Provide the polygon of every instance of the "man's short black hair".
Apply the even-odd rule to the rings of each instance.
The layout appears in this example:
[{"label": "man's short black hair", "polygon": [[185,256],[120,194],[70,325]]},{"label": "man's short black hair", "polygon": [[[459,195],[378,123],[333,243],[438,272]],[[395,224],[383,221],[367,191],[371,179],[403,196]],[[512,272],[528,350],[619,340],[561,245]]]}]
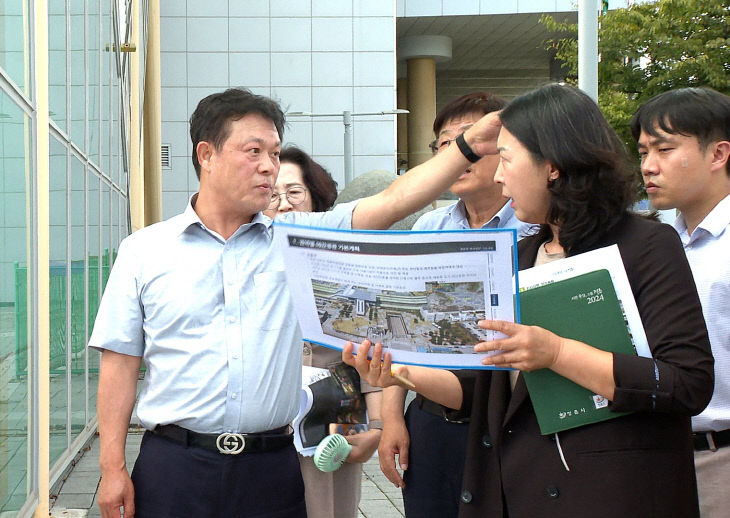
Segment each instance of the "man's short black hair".
[{"label": "man's short black hair", "polygon": [[230,134],[230,122],[237,120],[250,113],[258,114],[272,121],[276,128],[280,139],[283,139],[285,119],[284,113],[278,103],[268,97],[254,94],[249,89],[232,88],[224,91],[212,94],[201,100],[198,104],[190,119],[190,133],[192,144],[192,161],[199,180],[200,178],[200,165],[198,161],[196,149],[199,142],[203,141],[210,142],[216,150],[219,150]]},{"label": "man's short black hair", "polygon": [[485,115],[492,112],[501,110],[506,105],[506,101],[495,95],[481,91],[476,91],[464,95],[449,102],[438,112],[434,120],[433,127],[434,135],[438,136],[444,125],[449,121],[456,118],[475,113]]},{"label": "man's short black hair", "polygon": [[634,139],[638,141],[642,131],[657,138],[657,129],[661,129],[665,133],[696,137],[703,149],[712,142],[730,140],[730,97],[726,95],[709,88],[696,88],[692,87],[667,91],[654,97],[640,107],[632,118],[631,129]]}]

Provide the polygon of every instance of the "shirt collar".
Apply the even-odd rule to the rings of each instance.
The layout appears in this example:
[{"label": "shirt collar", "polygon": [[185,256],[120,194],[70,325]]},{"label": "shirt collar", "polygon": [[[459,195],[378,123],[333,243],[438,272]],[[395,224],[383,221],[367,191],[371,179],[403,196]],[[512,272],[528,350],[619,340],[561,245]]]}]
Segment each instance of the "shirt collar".
[{"label": "shirt collar", "polygon": [[514,216],[514,210],[511,206],[511,199],[507,199],[503,206],[497,213],[492,220],[496,220],[496,226],[501,227],[508,223]]},{"label": "shirt collar", "polygon": [[[194,193],[191,197],[187,205],[185,210],[181,216],[178,231],[178,235],[182,234],[189,228],[194,225],[198,225],[203,228],[207,228],[193,208],[197,200],[198,193]],[[257,212],[250,223],[242,225],[235,234],[241,232],[242,229],[247,229],[256,224],[261,224],[269,233],[272,224],[272,220],[261,212]]]},{"label": "shirt collar", "polygon": [[464,228],[469,228],[466,210],[464,202],[460,198],[456,204],[452,205],[449,211],[449,213],[453,221],[458,225]]},{"label": "shirt collar", "polygon": [[[502,228],[502,225],[506,224],[514,214],[514,211],[510,205],[509,200],[507,200],[500,210],[486,223],[480,228]],[[465,204],[460,198],[457,203],[452,206],[450,213],[452,219],[461,224],[465,228],[470,228],[467,215]]]},{"label": "shirt collar", "polygon": [[[697,226],[692,237],[696,235],[696,231],[699,229],[710,234],[716,238],[730,225],[730,195],[728,195],[715,206]],[[680,213],[673,225],[676,231],[681,234],[686,233],[687,231],[686,223],[682,214]]]},{"label": "shirt collar", "polygon": [[199,217],[193,208],[198,196],[198,193],[196,193],[191,196],[184,212],[183,212],[179,221],[180,224],[177,230],[178,234],[179,235],[186,231],[190,226],[198,224],[203,225]]}]

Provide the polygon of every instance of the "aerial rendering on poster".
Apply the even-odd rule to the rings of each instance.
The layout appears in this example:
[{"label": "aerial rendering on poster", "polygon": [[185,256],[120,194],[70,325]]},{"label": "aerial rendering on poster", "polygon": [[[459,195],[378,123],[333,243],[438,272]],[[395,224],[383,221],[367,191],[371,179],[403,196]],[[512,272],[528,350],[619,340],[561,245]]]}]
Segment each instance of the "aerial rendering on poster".
[{"label": "aerial rendering on poster", "polygon": [[356,342],[366,339],[383,343],[387,348],[424,353],[473,353],[473,345],[488,338],[487,332],[478,327],[477,321],[485,317],[483,284],[479,282],[426,282],[424,291],[397,292],[390,290],[381,290],[312,279],[312,287],[322,331],[326,335]]},{"label": "aerial rendering on poster", "polygon": [[395,362],[450,368],[487,368],[480,363],[485,353],[475,353],[474,346],[478,343],[504,337],[499,332],[479,328],[478,321],[486,319],[514,321],[516,313],[514,295],[517,291],[515,272],[515,232],[506,229],[408,232],[350,231],[301,227],[296,225],[276,223],[274,238],[283,253],[285,275],[303,339],[340,350],[350,341],[357,347],[366,339],[383,344]]}]

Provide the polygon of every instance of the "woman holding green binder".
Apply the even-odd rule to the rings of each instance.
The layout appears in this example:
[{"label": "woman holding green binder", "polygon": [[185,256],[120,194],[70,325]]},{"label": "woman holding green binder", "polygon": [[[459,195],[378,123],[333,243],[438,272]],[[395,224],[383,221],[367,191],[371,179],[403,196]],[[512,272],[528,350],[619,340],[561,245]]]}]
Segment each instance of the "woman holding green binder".
[{"label": "woman holding green binder", "polygon": [[[484,359],[483,364],[516,369],[481,375],[475,383],[448,372],[394,365],[392,370],[410,379],[425,396],[456,410],[453,415],[471,414],[470,436],[459,516],[505,518],[574,517],[611,518],[627,517],[688,518],[699,516],[691,439],[690,419],[708,404],[713,388],[713,360],[700,304],[680,241],[672,228],[630,213],[636,191],[636,177],[627,162],[624,148],[592,99],[572,86],[549,85],[515,99],[501,112],[502,127],[497,144],[501,161],[495,177],[520,220],[541,225],[540,233],[523,239],[518,246],[520,270],[617,243],[653,357],[608,352],[578,341],[566,339],[540,327],[485,320],[480,326],[503,332],[507,338],[479,344],[478,352],[502,351]],[[547,368],[608,400],[612,412],[621,413],[620,417],[542,436],[522,372]],[[348,346],[342,354],[369,382],[384,386],[394,384],[388,353],[382,362],[367,363],[369,343],[364,342],[354,359]],[[382,348],[376,344],[372,356],[379,357]]]}]

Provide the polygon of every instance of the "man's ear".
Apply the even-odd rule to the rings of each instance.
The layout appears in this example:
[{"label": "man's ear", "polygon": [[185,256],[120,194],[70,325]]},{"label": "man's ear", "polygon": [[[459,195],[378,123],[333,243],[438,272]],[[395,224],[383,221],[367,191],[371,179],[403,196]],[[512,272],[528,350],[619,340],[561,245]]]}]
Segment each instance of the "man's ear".
[{"label": "man's ear", "polygon": [[215,151],[212,144],[207,141],[199,141],[196,147],[197,158],[202,170],[210,170],[210,161]]},{"label": "man's ear", "polygon": [[711,166],[712,170],[724,170],[727,174],[728,170],[728,162],[730,158],[730,141],[720,141],[713,144],[712,154],[712,161]]}]

